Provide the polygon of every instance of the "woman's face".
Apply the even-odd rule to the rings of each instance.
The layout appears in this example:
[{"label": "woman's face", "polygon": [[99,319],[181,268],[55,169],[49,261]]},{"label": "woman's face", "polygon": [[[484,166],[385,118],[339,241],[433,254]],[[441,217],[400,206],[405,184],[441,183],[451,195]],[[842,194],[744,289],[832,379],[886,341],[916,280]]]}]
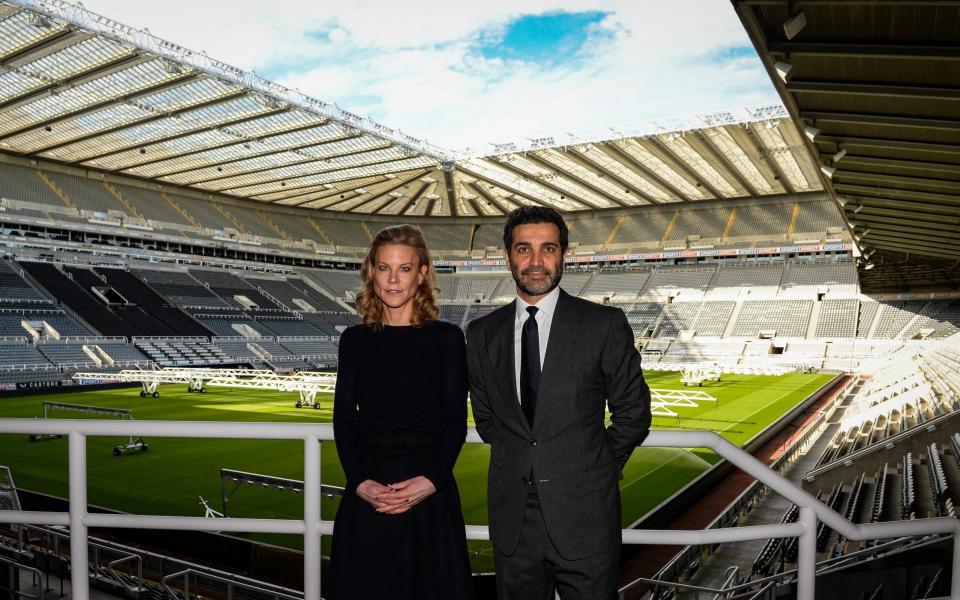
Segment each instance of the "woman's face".
[{"label": "woman's face", "polygon": [[427,272],[427,265],[420,265],[416,251],[412,247],[399,244],[390,244],[382,246],[378,251],[376,259],[373,265],[374,276],[373,281],[374,292],[388,309],[400,310],[409,308],[412,316],[412,300],[418,287],[422,282]]}]

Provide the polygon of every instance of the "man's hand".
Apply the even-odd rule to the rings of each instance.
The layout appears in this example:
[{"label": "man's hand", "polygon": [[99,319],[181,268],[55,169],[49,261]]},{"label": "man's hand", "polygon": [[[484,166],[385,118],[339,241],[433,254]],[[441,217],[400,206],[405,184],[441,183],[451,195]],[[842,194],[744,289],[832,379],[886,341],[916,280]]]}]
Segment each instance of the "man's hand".
[{"label": "man's hand", "polygon": [[378,500],[386,506],[377,509],[378,512],[395,515],[404,513],[427,497],[436,492],[436,488],[430,480],[423,476],[417,476],[410,479],[388,485],[388,492],[378,495]]}]

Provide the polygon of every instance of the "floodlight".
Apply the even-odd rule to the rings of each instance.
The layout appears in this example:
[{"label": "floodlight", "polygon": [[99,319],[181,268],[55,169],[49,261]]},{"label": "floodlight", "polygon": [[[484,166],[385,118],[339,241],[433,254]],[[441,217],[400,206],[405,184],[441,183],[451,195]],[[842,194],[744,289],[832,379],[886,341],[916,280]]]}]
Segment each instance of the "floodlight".
[{"label": "floodlight", "polygon": [[846,206],[849,201],[848,197],[842,196],[838,196],[837,200],[841,207],[842,207]]},{"label": "floodlight", "polygon": [[874,263],[870,262],[867,262],[864,267],[864,270],[870,270],[874,268],[875,267]]},{"label": "floodlight", "polygon": [[821,166],[820,169],[828,178],[832,178],[833,177],[835,172],[836,172],[836,168],[827,166]]},{"label": "floodlight", "polygon": [[806,126],[804,129],[804,133],[811,141],[815,141],[816,137],[820,134],[820,130],[813,126]]},{"label": "floodlight", "polygon": [[174,62],[168,61],[164,61],[164,71],[169,74],[173,75],[182,74],[183,70],[179,64]]},{"label": "floodlight", "polygon": [[777,61],[775,64],[775,70],[777,74],[781,79],[784,83],[788,82],[791,77],[790,73],[793,69],[793,65],[784,61]]},{"label": "floodlight", "polygon": [[862,255],[863,259],[866,260],[870,259],[874,254],[875,254],[876,250],[870,250]]},{"label": "floodlight", "polygon": [[807,20],[804,12],[802,11],[792,17],[784,23],[783,28],[785,34],[788,40],[792,40],[797,35],[807,26]]},{"label": "floodlight", "polygon": [[863,208],[863,204],[859,204],[857,205],[856,205],[852,212],[855,214],[859,213]]},{"label": "floodlight", "polygon": [[45,15],[38,13],[31,12],[28,17],[28,22],[33,26],[39,28],[48,28],[52,27],[52,23]]},{"label": "floodlight", "polygon": [[844,157],[845,157],[847,153],[847,149],[843,148],[840,149],[840,150],[833,155],[833,162],[835,163],[839,161]]}]

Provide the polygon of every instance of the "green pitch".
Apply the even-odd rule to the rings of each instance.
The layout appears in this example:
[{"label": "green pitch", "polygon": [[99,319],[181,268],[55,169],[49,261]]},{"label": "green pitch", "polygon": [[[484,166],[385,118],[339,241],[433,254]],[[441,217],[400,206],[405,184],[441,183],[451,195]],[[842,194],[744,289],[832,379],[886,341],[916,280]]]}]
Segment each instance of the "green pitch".
[{"label": "green pitch", "polygon": [[[303,450],[301,442],[284,441],[148,438],[149,452],[112,456],[112,450],[122,438],[89,438],[88,443],[89,503],[131,513],[202,516],[201,495],[217,510],[222,510],[219,469],[227,468],[295,479],[303,479]],[[330,397],[322,398],[323,409],[295,409],[296,394],[210,388],[206,394],[186,393],[186,386],[164,386],[158,399],[139,397],[137,389],[64,393],[42,396],[11,397],[0,400],[0,417],[42,417],[42,400],[131,409],[136,420],[330,422],[332,414]],[[740,446],[831,379],[831,375],[725,376],[722,382],[705,383],[702,388],[683,388],[676,373],[647,372],[649,386],[662,389],[704,389],[720,401],[689,408],[672,408],[681,418],[655,417],[653,426],[658,429],[706,429],[715,431]],[[630,525],[708,468],[718,457],[703,449],[640,448],[631,457],[621,482],[624,527]],[[25,436],[0,435],[0,463],[10,467],[17,487],[67,497],[67,440],[57,439],[29,442]],[[488,447],[469,444],[464,446],[455,470],[467,524],[486,524],[486,479]],[[249,486],[234,490],[226,511],[232,516],[302,518],[302,495]],[[325,484],[344,485],[333,441],[322,443],[322,479]],[[492,570],[492,556],[487,542],[470,542],[475,571]],[[259,536],[264,541],[298,548],[302,539],[291,536]],[[323,499],[322,518],[333,520],[338,501]],[[53,412],[51,418],[80,418],[77,413]],[[329,538],[324,538],[324,551],[329,547]]]}]

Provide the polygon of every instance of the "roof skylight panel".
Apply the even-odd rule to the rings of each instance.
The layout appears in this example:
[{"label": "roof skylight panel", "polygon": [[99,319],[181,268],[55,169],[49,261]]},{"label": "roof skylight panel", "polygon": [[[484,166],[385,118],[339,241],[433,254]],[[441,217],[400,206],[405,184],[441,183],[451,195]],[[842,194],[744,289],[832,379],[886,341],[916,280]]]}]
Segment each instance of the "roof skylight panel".
[{"label": "roof skylight panel", "polygon": [[371,200],[370,196],[366,194],[356,194],[343,200],[336,199],[338,201],[327,205],[325,209],[339,211],[348,211],[362,204]]},{"label": "roof skylight panel", "polygon": [[32,152],[54,145],[67,144],[48,152],[42,152],[41,155],[55,157],[60,160],[75,160],[91,154],[98,154],[105,151],[102,145],[91,140],[92,144],[87,144],[87,152],[78,153],[75,149],[75,145],[69,144],[71,140],[90,136],[123,123],[137,120],[149,115],[137,107],[123,104],[118,104],[57,123],[49,132],[44,128],[35,128],[13,139],[22,139],[25,148]]},{"label": "roof skylight panel", "polygon": [[217,130],[200,132],[155,143],[133,150],[127,151],[111,157],[124,163],[119,169],[140,176],[151,177],[196,165],[196,159],[194,154],[198,149],[219,144],[226,144],[235,141],[234,137]]},{"label": "roof skylight panel", "polygon": [[[223,183],[225,188],[229,186],[223,182],[230,182],[249,172],[282,167],[305,159],[292,152],[280,152],[242,159],[251,152],[240,146],[234,145],[197,154],[194,158],[206,165],[216,165],[196,168],[166,176],[164,180],[187,185],[193,185],[208,181],[214,187]],[[262,179],[263,173],[257,175],[258,179]],[[208,186],[203,186],[208,189],[214,189]]]},{"label": "roof skylight panel", "polygon": [[334,156],[330,158],[322,159],[318,159],[323,163],[335,168],[341,168],[370,163],[392,161],[408,157],[410,156],[410,151],[405,148],[393,146],[387,148],[375,149],[357,154],[353,154],[345,156]]},{"label": "roof skylight panel", "polygon": [[732,135],[721,126],[703,130],[703,134],[721,151],[726,158],[752,186],[760,194],[771,194],[775,192],[774,188],[762,174],[751,159],[735,140]]},{"label": "roof skylight panel", "polygon": [[[477,212],[472,205],[463,195],[457,194],[455,197],[455,202],[457,209],[459,215],[476,216]],[[471,195],[472,198],[476,199],[476,195]]]},{"label": "roof skylight panel", "polygon": [[12,70],[0,75],[0,102],[4,102],[22,95],[33,89],[46,85],[45,81],[34,76],[23,73],[16,70]]},{"label": "roof skylight panel", "polygon": [[[262,151],[276,150],[280,151],[290,148],[303,147],[328,143],[341,137],[337,127],[330,125],[323,125],[303,130],[288,132],[277,131],[271,134],[256,138],[257,147]],[[243,129],[231,126],[229,131],[249,137]]]},{"label": "roof skylight panel", "polygon": [[[11,143],[22,148],[24,151],[35,152],[47,147],[60,145],[75,139],[88,136],[108,127],[117,121],[136,118],[141,114],[135,108],[119,105],[103,111],[99,111],[68,120],[62,121],[58,123],[48,131],[46,128],[34,128],[10,139]],[[54,156],[62,160],[67,160],[70,154],[66,151],[69,147],[54,148],[52,152],[42,152],[42,156]]]},{"label": "roof skylight panel", "polygon": [[205,183],[195,184],[205,189],[216,190],[229,190],[243,186],[254,185],[264,181],[272,181],[287,178],[294,178],[317,173],[329,168],[322,163],[313,160],[313,162],[283,166],[278,165],[267,171],[239,175]]},{"label": "roof skylight panel", "polygon": [[501,212],[493,202],[477,194],[470,192],[469,193],[465,187],[460,192],[462,197],[469,200],[473,200],[474,205],[478,207],[484,216],[500,216]]},{"label": "roof skylight panel", "polygon": [[448,209],[448,203],[441,197],[435,193],[431,193],[424,196],[420,201],[425,201],[423,200],[431,201],[428,208],[430,216],[451,216]]},{"label": "roof skylight panel", "polygon": [[366,202],[360,204],[351,211],[358,214],[372,214],[386,204],[390,203],[392,199],[390,196],[380,197],[374,194],[369,194],[364,197]]},{"label": "roof skylight panel", "polygon": [[568,172],[594,187],[617,199],[620,203],[634,205],[643,203],[643,199],[634,197],[624,188],[610,179],[603,173],[588,167],[551,148],[542,150],[537,153],[539,157],[553,165],[562,171]]},{"label": "roof skylight panel", "polygon": [[249,150],[244,149],[242,145],[235,145],[212,150],[198,154],[197,158],[202,160],[206,166],[193,169],[172,175],[169,180],[189,185],[204,182],[223,181],[253,172],[281,167],[303,161],[304,157],[292,152],[277,152],[244,158],[250,154]]},{"label": "roof skylight panel", "polygon": [[[231,95],[242,89],[240,86],[229,84],[210,78],[203,78],[192,81],[139,98],[137,102],[158,112],[165,112],[183,109],[192,105]],[[262,103],[256,103],[250,96],[245,96],[247,103],[258,105],[254,107],[247,107],[248,112],[254,113],[263,108]],[[230,105],[219,105],[225,107]]]},{"label": "roof skylight panel", "polygon": [[418,156],[412,158],[374,166],[360,166],[348,169],[323,172],[319,172],[313,175],[294,178],[283,181],[276,181],[230,190],[230,194],[240,196],[250,197],[268,193],[282,191],[283,187],[295,188],[327,183],[334,184],[339,181],[347,181],[366,176],[379,175],[417,168],[435,165],[435,160],[428,157]]},{"label": "roof skylight panel", "polygon": [[326,143],[300,149],[299,152],[305,155],[312,156],[319,159],[332,157],[344,154],[348,154],[386,149],[392,147],[391,142],[370,136],[361,136],[361,137],[330,143]]},{"label": "roof skylight panel", "polygon": [[269,201],[270,204],[280,205],[287,206],[298,206],[304,203],[304,198],[296,197],[284,199],[273,201]]},{"label": "roof skylight panel", "polygon": [[67,27],[66,23],[47,19],[51,27],[37,27],[30,20],[38,18],[31,11],[22,10],[7,18],[0,20],[0,57],[10,54],[44,39],[53,37],[63,32]]},{"label": "roof skylight panel", "polygon": [[788,145],[777,127],[771,127],[761,121],[750,125],[752,130],[762,142],[768,154],[777,164],[779,168],[795,190],[809,190],[810,185],[800,168]]},{"label": "roof skylight panel", "polygon": [[393,196],[393,200],[379,210],[379,214],[398,216],[400,213],[409,201],[409,199],[402,194],[398,196]]},{"label": "roof skylight panel", "polygon": [[376,164],[359,166],[352,168],[325,173],[321,175],[321,180],[327,183],[334,183],[339,181],[348,180],[363,176],[388,174],[403,170],[408,170],[420,167],[436,167],[436,160],[430,157],[419,155],[409,158]]},{"label": "roof skylight panel", "polygon": [[[464,162],[464,167],[476,173],[491,182],[514,189],[541,202],[558,208],[562,210],[581,210],[583,206],[561,194],[537,185],[534,179],[527,179],[519,177],[483,159],[470,159]],[[520,196],[517,201],[525,204],[529,204]]]},{"label": "roof skylight panel", "polygon": [[[139,149],[157,140],[192,129],[190,123],[170,117],[161,119],[151,119],[143,123],[103,134],[62,148],[61,155],[77,161],[91,157],[126,149],[126,156],[133,157],[138,156]],[[90,114],[100,119],[101,114],[109,115],[114,111],[123,115],[118,114],[115,124],[153,117],[152,113],[148,113],[133,105],[121,104]],[[117,155],[85,161],[85,165],[102,166],[113,162],[113,157]],[[109,119],[105,117],[102,121],[103,128],[109,128]],[[115,164],[129,164],[129,160],[120,160]],[[136,162],[143,161],[141,156]]]},{"label": "roof skylight panel", "polygon": [[329,205],[339,201],[339,199],[333,199],[326,197],[313,200],[297,205],[303,208],[311,208],[318,209],[323,208]]},{"label": "roof skylight panel", "polygon": [[156,60],[146,63],[142,63],[104,77],[95,79],[74,87],[68,85],[52,94],[13,109],[0,112],[0,135],[38,122],[74,112],[81,109],[110,101],[114,99],[153,86],[175,76],[155,66]]},{"label": "roof skylight panel", "polygon": [[658,141],[663,144],[697,174],[709,183],[715,189],[725,197],[736,197],[742,194],[734,187],[687,142],[683,139],[682,135],[673,133],[658,136]]},{"label": "roof skylight panel", "polygon": [[706,194],[689,182],[641,144],[634,138],[630,138],[613,142],[618,147],[624,150],[635,160],[648,169],[658,177],[678,190],[686,197],[692,199],[706,199]]},{"label": "roof skylight panel", "polygon": [[258,195],[251,197],[261,200],[288,204],[292,202],[300,203],[319,196],[331,194],[331,190],[322,184],[310,186],[293,190],[282,189],[281,191]]},{"label": "roof skylight panel", "polygon": [[[327,122],[327,118],[300,110],[288,110],[281,113],[267,116],[263,118],[234,125],[233,129],[243,135],[250,137],[258,137],[280,131],[284,131],[307,126],[311,124],[321,124]],[[325,130],[318,129],[313,131],[334,137],[342,134],[342,127],[336,124],[336,128],[331,127],[329,133]]]},{"label": "roof skylight panel", "polygon": [[405,214],[413,216],[425,216],[431,204],[430,200],[422,196],[414,201],[409,207]]},{"label": "roof skylight panel", "polygon": [[[628,168],[619,161],[612,158],[592,144],[588,144],[585,146],[574,148],[570,151],[581,153],[593,162],[608,171],[654,200],[662,202],[669,202],[674,199],[659,187],[652,184],[643,176],[632,169]],[[633,200],[641,204],[642,198],[633,196]]]},{"label": "roof skylight panel", "polygon": [[45,78],[56,81],[66,80],[71,76],[114,61],[126,55],[132,55],[134,50],[108,39],[99,37],[93,37],[68,46],[56,52],[20,67],[27,72],[41,74]]}]

